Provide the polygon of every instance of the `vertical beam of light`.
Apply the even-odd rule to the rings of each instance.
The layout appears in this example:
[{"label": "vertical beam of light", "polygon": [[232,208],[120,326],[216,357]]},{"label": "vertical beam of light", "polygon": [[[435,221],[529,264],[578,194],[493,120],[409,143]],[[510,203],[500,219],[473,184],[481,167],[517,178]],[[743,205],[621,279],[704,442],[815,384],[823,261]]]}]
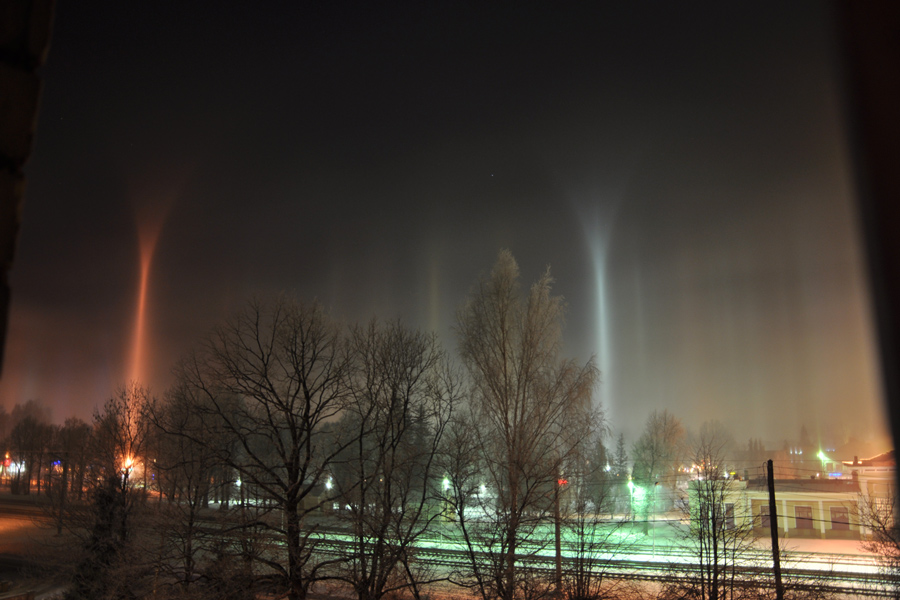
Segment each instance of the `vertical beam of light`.
[{"label": "vertical beam of light", "polygon": [[148,244],[142,238],[140,246],[140,277],[137,310],[135,317],[135,325],[132,350],[132,360],[130,372],[130,382],[145,382],[144,357],[146,312],[147,294],[150,268],[155,247],[155,238]]},{"label": "vertical beam of light", "polygon": [[646,333],[647,329],[645,325],[644,293],[642,265],[638,264],[633,269],[633,282],[632,294],[635,301],[634,307],[635,331],[637,358],[637,362],[640,372],[646,373],[649,372],[648,347],[646,340]]},{"label": "vertical beam of light", "polygon": [[175,196],[175,193],[165,193],[140,203],[136,207],[136,217],[139,249],[140,273],[137,304],[131,352],[131,361],[129,379],[133,384],[140,384],[146,388],[148,384],[147,353],[148,337],[146,332],[147,326],[149,283],[152,263],[162,228]]},{"label": "vertical beam of light", "polygon": [[601,397],[604,401],[604,407],[612,418],[613,414],[614,385],[615,379],[612,372],[611,341],[610,322],[608,308],[607,275],[607,260],[608,238],[595,230],[588,238],[588,245],[595,272],[596,314],[596,321],[595,342],[597,346],[598,361],[601,374],[601,379],[604,383],[606,393],[601,393]]},{"label": "vertical beam of light", "polygon": [[608,263],[608,253],[614,224],[619,206],[618,193],[612,201],[594,201],[590,204],[576,204],[577,212],[583,231],[584,238],[594,268],[596,301],[595,338],[597,360],[601,375],[601,389],[599,393],[603,408],[610,420],[615,421],[615,404],[616,400],[615,383],[616,379],[613,370],[612,341],[613,337],[609,306],[609,297],[607,273]]}]

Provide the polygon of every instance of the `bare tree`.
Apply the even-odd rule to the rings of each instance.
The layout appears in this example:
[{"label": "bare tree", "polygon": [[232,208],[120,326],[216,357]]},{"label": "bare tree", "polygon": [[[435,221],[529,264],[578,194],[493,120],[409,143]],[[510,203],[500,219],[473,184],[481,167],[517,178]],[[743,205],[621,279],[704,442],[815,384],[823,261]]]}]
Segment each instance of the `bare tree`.
[{"label": "bare tree", "polygon": [[73,492],[77,501],[82,498],[85,472],[89,447],[92,443],[92,431],[90,426],[79,418],[69,418],[62,427],[56,429],[50,455],[58,467],[58,480],[54,484],[51,478],[51,493],[53,514],[57,529],[57,535],[61,535],[64,526],[68,503]]},{"label": "bare tree", "polygon": [[727,461],[733,448],[733,438],[718,421],[711,421],[702,425],[690,457],[698,469],[697,478],[690,482],[688,502],[685,509],[689,527],[681,539],[682,548],[691,559],[693,568],[684,572],[676,581],[667,587],[666,597],[702,600],[730,600],[759,594],[758,588],[748,577],[747,560],[754,555],[752,519],[737,513],[746,506],[743,482],[737,481],[728,472]]},{"label": "bare tree", "polygon": [[[475,423],[485,483],[493,497],[491,508],[482,497],[483,517],[478,537],[470,537],[469,553],[475,573],[482,573],[477,586],[482,595],[510,600],[517,596],[539,594],[540,589],[525,571],[519,572],[517,557],[529,541],[538,545],[537,528],[553,514],[555,489],[564,464],[578,444],[570,425],[586,419],[590,411],[591,392],[598,374],[592,360],[583,365],[562,358],[561,330],[566,307],[561,297],[551,295],[552,279],[548,270],[525,294],[520,288],[518,267],[510,252],[502,251],[489,277],[479,282],[458,315],[458,331],[461,354],[472,380],[471,411]],[[473,564],[488,556],[486,571]]]},{"label": "bare tree", "polygon": [[[657,510],[656,503],[671,508],[677,496],[676,489],[681,462],[686,453],[685,442],[685,431],[680,421],[665,409],[661,411],[655,411],[648,417],[643,433],[635,443],[632,450],[633,465],[632,474],[633,485],[642,492],[637,506],[632,509],[644,524],[644,533],[648,532],[650,515]],[[661,495],[660,488],[665,491]]]},{"label": "bare tree", "polygon": [[612,507],[615,513],[624,513],[630,511],[629,499],[630,495],[627,485],[630,475],[629,460],[623,434],[619,433],[616,439],[616,447],[612,457],[608,455],[609,469],[606,473],[607,485],[612,486]]},{"label": "bare tree", "polygon": [[36,421],[40,423],[50,423],[52,412],[49,407],[44,406],[40,400],[31,399],[23,404],[16,404],[13,408],[10,414],[10,419],[12,426],[28,417],[32,417]]},{"label": "bare tree", "polygon": [[32,484],[36,484],[38,494],[42,487],[42,474],[45,470],[45,464],[53,436],[53,428],[50,424],[51,410],[38,400],[32,399],[22,404],[16,404],[9,415],[4,415],[3,428],[8,430],[9,434],[7,441],[8,454],[6,458],[10,459],[13,465],[14,477],[10,480],[11,490],[13,494],[31,494]]},{"label": "bare tree", "polygon": [[123,488],[136,485],[135,470],[143,465],[145,445],[148,440],[149,425],[148,410],[151,400],[149,390],[134,382],[127,387],[121,390],[104,404],[103,409],[94,413],[93,459],[103,478],[115,477]]},{"label": "bare tree", "polygon": [[398,323],[380,326],[373,321],[367,327],[354,329],[351,342],[352,364],[352,400],[342,420],[345,449],[335,469],[335,482],[343,507],[338,514],[348,526],[353,542],[344,554],[338,577],[351,584],[360,600],[377,600],[389,593],[406,590],[419,599],[421,589],[433,576],[416,558],[414,544],[426,531],[438,515],[433,509],[442,473],[437,473],[437,452],[458,396],[458,387],[446,365],[446,358],[435,337],[408,330]]},{"label": "bare tree", "polygon": [[227,527],[220,527],[202,512],[207,507],[211,489],[228,483],[214,478],[221,454],[229,447],[226,440],[217,435],[219,428],[201,421],[201,416],[192,404],[190,395],[176,385],[167,395],[165,403],[155,405],[150,415],[154,428],[156,478],[160,497],[155,513],[155,527],[158,537],[155,578],[154,590],[173,584],[177,586],[181,594],[193,593],[194,584],[199,581],[209,588],[215,547],[221,538],[227,537]]},{"label": "bare tree", "polygon": [[900,529],[895,518],[897,497],[891,488],[886,495],[861,495],[857,503],[860,528],[869,531],[869,536],[861,542],[863,549],[876,555],[879,562],[884,581],[884,586],[888,588],[888,592],[895,598],[900,597]]},{"label": "bare tree", "polygon": [[[12,413],[22,417],[16,421],[9,436],[10,458],[15,467],[13,471],[14,475],[10,483],[12,494],[31,494],[32,485],[36,483],[38,493],[40,492],[45,458],[47,454],[52,437],[52,426],[44,418],[41,412],[29,411],[18,411],[18,404]],[[33,406],[31,401],[25,406]]]},{"label": "bare tree", "polygon": [[617,501],[621,480],[608,467],[602,428],[587,438],[583,455],[568,468],[566,482],[561,488],[563,536],[567,542],[567,561],[562,571],[562,590],[568,600],[594,600],[637,596],[634,582],[620,578],[608,577],[618,556],[632,549],[638,541],[627,522],[617,515]]},{"label": "bare tree", "polygon": [[84,535],[80,560],[75,569],[73,584],[65,596],[70,599],[132,597],[142,592],[150,571],[147,561],[141,560],[143,543],[138,537],[141,532],[136,513],[142,508],[145,492],[139,479],[133,476],[135,465],[139,464],[147,437],[148,426],[145,414],[151,398],[146,389],[135,382],[108,400],[101,410],[95,412],[93,428],[91,457],[95,470],[91,479],[96,482],[92,494],[92,501],[87,511],[89,522]]},{"label": "bare tree", "polygon": [[[453,521],[449,531],[459,535],[468,551],[469,564],[467,568],[452,573],[450,579],[453,583],[474,589],[484,598],[490,597],[494,574],[504,568],[502,558],[490,553],[494,545],[489,541],[493,530],[491,517],[495,505],[492,495],[487,492],[485,471],[483,467],[482,436],[478,433],[476,420],[469,410],[456,411],[448,426],[438,454],[439,467],[444,475],[440,489],[440,509],[441,523]],[[487,560],[477,560],[480,547],[488,547]]]},{"label": "bare tree", "polygon": [[220,453],[217,457],[234,471],[241,483],[241,493],[258,495],[262,504],[272,503],[281,518],[253,520],[252,528],[269,531],[280,539],[287,557],[274,552],[252,554],[255,561],[269,571],[260,575],[282,582],[292,600],[304,599],[327,561],[315,554],[315,528],[307,519],[331,499],[320,494],[330,464],[341,448],[333,444],[328,425],[348,403],[347,371],[348,361],[340,329],[318,304],[305,305],[284,298],[267,305],[256,301],[216,330],[198,350],[179,364],[178,378],[201,422],[234,439],[236,448],[226,452],[217,444],[211,448],[207,437],[195,436],[191,440]]}]

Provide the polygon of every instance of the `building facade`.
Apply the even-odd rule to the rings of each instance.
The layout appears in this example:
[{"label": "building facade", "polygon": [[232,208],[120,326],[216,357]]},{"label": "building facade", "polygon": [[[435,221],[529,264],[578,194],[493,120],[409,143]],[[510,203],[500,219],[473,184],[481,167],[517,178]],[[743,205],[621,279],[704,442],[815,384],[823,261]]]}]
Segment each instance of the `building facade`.
[{"label": "building facade", "polygon": [[[894,452],[890,452],[868,459],[838,462],[821,457],[823,469],[821,474],[805,478],[781,478],[774,481],[776,505],[777,527],[782,538],[850,539],[867,539],[871,534],[860,514],[866,511],[860,509],[872,505],[890,505],[894,496],[895,468]],[[765,479],[723,482],[723,509],[732,527],[752,527],[754,535],[762,537],[771,535],[771,520],[768,487]]]}]

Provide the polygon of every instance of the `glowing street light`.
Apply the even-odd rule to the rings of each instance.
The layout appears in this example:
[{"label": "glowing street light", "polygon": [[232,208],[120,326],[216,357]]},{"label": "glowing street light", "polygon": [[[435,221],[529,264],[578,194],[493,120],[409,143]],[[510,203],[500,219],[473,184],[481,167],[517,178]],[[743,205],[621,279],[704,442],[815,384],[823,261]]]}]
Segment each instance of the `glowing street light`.
[{"label": "glowing street light", "polygon": [[824,473],[828,473],[829,469],[826,468],[826,463],[831,462],[831,460],[825,455],[823,451],[820,450],[816,456],[822,461],[822,470]]},{"label": "glowing street light", "polygon": [[646,494],[646,490],[641,486],[635,485],[632,480],[628,482],[629,489],[630,489],[633,501],[641,502],[644,498]]},{"label": "glowing street light", "polygon": [[632,511],[634,512],[636,504],[640,504],[644,497],[645,491],[643,487],[637,485],[630,479],[627,484],[630,491],[631,498],[632,504]]},{"label": "glowing street light", "polygon": [[130,455],[123,458],[122,463],[121,471],[122,475],[122,485],[126,487],[129,476],[134,469],[134,458]]}]

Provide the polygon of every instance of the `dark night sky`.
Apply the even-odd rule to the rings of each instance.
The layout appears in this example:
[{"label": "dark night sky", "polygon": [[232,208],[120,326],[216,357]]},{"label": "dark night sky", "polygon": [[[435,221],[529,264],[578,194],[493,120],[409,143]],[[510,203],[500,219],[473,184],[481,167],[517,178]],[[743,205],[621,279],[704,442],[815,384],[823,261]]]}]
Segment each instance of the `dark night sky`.
[{"label": "dark night sky", "polygon": [[632,438],[654,408],[667,408],[692,426],[709,417],[730,423],[739,439],[796,437],[801,424],[824,439],[883,432],[830,13],[822,2],[760,3],[492,3],[363,7],[340,3],[119,2],[59,2],[48,64],[15,270],[11,327],[0,398],[7,407],[34,397],[54,407],[54,417],[85,416],[131,376],[140,270],[140,238],[162,221],[149,278],[145,380],[158,394],[169,384],[172,364],[211,326],[252,296],[285,290],[320,300],[346,320],[403,318],[410,325],[437,330],[452,349],[454,313],[477,276],[490,268],[500,248],[510,247],[529,281],[549,264],[570,307],[566,336],[568,353],[585,359],[595,354],[604,379],[597,393],[617,429]]}]

